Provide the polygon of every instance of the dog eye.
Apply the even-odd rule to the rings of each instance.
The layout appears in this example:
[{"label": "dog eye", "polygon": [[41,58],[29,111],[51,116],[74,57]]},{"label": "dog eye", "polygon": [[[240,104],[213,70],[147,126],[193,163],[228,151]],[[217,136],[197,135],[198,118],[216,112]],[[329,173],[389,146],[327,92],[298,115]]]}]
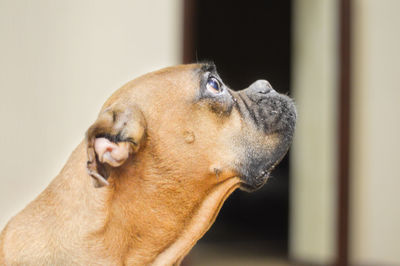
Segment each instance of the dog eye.
[{"label": "dog eye", "polygon": [[222,92],[222,89],[220,83],[216,78],[212,77],[210,77],[207,82],[207,84],[206,86],[208,91],[212,92],[214,94],[218,94]]}]

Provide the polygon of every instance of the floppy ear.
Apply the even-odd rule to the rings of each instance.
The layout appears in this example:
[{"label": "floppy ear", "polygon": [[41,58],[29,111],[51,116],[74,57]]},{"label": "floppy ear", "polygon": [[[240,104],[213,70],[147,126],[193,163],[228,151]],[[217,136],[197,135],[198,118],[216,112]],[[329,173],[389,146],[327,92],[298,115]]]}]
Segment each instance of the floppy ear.
[{"label": "floppy ear", "polygon": [[128,159],[130,155],[138,151],[145,135],[146,123],[142,113],[135,105],[134,107],[123,104],[116,104],[107,108],[101,113],[96,121],[88,130],[86,134],[87,156],[88,156],[87,167],[88,173],[93,177],[95,187],[101,187],[109,184],[107,180],[111,168],[115,168],[120,166]]}]

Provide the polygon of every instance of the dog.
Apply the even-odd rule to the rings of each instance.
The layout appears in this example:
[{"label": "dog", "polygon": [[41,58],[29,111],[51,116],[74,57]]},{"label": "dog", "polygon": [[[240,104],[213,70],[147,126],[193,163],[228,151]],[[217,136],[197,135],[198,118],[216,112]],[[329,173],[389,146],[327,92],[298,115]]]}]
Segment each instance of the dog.
[{"label": "dog", "polygon": [[256,190],[265,184],[271,171],[287,152],[293,137],[296,119],[295,103],[288,97],[277,93],[266,80],[258,80],[245,89],[237,92],[228,88],[221,79],[213,63],[203,63],[170,67],[146,74],[128,83],[118,90],[105,102],[95,122],[87,130],[85,138],[76,148],[59,174],[41,194],[7,224],[0,236],[0,265],[179,265],[183,258],[211,226],[226,198],[237,188],[248,191]]}]

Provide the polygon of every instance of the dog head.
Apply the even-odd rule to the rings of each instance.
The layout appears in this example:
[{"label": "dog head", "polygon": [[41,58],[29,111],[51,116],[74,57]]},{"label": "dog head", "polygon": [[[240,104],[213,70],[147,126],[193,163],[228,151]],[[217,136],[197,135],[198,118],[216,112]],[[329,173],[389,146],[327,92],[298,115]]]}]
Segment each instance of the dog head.
[{"label": "dog head", "polygon": [[151,167],[152,171],[146,173],[150,176],[161,176],[171,182],[187,182],[209,186],[233,177],[240,177],[242,189],[250,191],[260,188],[266,181],[271,171],[287,152],[295,130],[296,112],[292,99],[276,92],[266,80],[258,80],[242,91],[234,91],[227,87],[218,74],[213,64],[193,64],[167,68],[147,74],[130,82],[114,93],[104,105],[97,120],[89,129],[86,136],[89,174],[94,178],[96,186],[108,185],[111,178],[119,178],[112,173],[122,167],[128,171],[132,168],[140,168],[142,172]]}]

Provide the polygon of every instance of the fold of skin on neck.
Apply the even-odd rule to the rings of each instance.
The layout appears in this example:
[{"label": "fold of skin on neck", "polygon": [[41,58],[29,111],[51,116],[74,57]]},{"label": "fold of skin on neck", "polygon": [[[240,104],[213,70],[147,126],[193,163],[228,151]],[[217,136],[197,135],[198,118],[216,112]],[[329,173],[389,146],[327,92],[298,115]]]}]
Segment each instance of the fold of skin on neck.
[{"label": "fold of skin on neck", "polygon": [[208,195],[204,198],[196,212],[191,218],[188,225],[183,230],[181,234],[177,240],[165,250],[157,256],[152,265],[159,265],[180,264],[180,263],[184,257],[201,237],[207,232],[215,220],[218,213],[227,197],[239,186],[240,181],[238,177],[234,177],[224,181],[212,189]]}]

